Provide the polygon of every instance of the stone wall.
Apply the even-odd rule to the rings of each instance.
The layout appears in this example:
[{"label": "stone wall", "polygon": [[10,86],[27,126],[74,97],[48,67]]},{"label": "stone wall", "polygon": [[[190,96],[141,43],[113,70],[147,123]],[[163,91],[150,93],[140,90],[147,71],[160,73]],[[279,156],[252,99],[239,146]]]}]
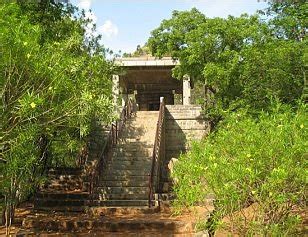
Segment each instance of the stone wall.
[{"label": "stone wall", "polygon": [[209,122],[205,120],[205,119],[202,113],[202,107],[195,105],[166,105],[166,126],[165,130],[166,148],[166,155],[164,164],[162,172],[162,176],[163,186],[165,190],[170,188],[170,177],[168,166],[168,164],[172,158],[178,158],[181,153],[185,153],[190,147],[192,140],[200,140],[209,133]]}]

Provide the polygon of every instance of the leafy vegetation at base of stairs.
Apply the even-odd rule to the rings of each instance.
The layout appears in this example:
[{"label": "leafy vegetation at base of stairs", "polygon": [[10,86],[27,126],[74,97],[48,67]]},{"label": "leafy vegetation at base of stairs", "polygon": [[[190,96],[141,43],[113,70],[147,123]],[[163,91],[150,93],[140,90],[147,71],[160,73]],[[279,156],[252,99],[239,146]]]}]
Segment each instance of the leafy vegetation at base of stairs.
[{"label": "leafy vegetation at base of stairs", "polygon": [[[232,229],[243,235],[269,234],[273,235],[283,233],[288,236],[294,233],[296,224],[300,224],[300,218],[296,210],[305,209],[305,190],[307,190],[307,143],[308,139],[307,132],[307,105],[301,105],[295,112],[288,106],[277,104],[272,109],[271,113],[262,112],[257,119],[252,117],[244,110],[229,114],[219,126],[218,130],[201,143],[195,143],[189,153],[181,156],[175,168],[174,177],[177,181],[174,188],[177,198],[174,204],[179,207],[203,204],[208,194],[214,194],[216,209],[214,213],[214,219],[217,225],[222,224],[224,228]],[[253,216],[248,217],[239,213],[251,205],[255,205]],[[230,224],[221,222],[224,217],[228,217],[234,221]]]}]

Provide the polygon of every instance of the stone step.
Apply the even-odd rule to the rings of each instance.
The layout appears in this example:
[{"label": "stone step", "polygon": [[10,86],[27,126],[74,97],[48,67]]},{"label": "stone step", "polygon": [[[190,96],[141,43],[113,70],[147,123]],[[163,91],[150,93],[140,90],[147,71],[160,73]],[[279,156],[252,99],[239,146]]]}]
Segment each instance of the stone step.
[{"label": "stone step", "polygon": [[42,191],[46,192],[50,192],[67,191],[80,191],[87,190],[87,187],[83,185],[78,186],[64,185],[58,185],[54,184],[52,185],[44,186],[42,189]]},{"label": "stone step", "polygon": [[119,153],[114,153],[114,155],[108,162],[142,162],[151,162],[152,160],[152,154],[147,154],[147,156],[142,156],[142,154],[141,153],[139,157],[138,154],[130,154],[128,153],[126,154],[118,152]]},{"label": "stone step", "polygon": [[149,181],[149,175],[147,174],[148,175],[143,175],[127,176],[121,175],[123,176],[106,176],[102,175],[100,178],[101,183],[102,182],[107,181],[117,181],[134,182]]},{"label": "stone step", "polygon": [[126,166],[136,165],[136,166],[152,164],[152,156],[146,157],[124,157],[118,156],[120,157],[113,157],[109,160],[107,161],[107,165],[111,164],[116,165],[128,165]]},{"label": "stone step", "polygon": [[166,114],[165,117],[166,121],[171,120],[196,120],[194,119],[198,120],[205,119],[204,115],[198,112],[194,113],[178,113]]},{"label": "stone step", "polygon": [[156,121],[155,123],[147,121],[135,121],[127,124],[126,125],[123,130],[124,131],[139,131],[140,133],[146,131],[150,131],[156,129],[157,125]]},{"label": "stone step", "polygon": [[150,169],[144,169],[142,170],[106,170],[103,172],[103,176],[105,175],[109,177],[118,176],[126,177],[130,178],[134,178],[134,176],[145,176],[149,175],[150,171]]},{"label": "stone step", "polygon": [[[192,233],[194,229],[194,225],[192,223],[178,220],[174,220],[166,218],[154,218],[150,219],[138,218],[120,218],[116,219],[103,216],[104,217],[89,218],[81,216],[79,217],[67,219],[55,218],[53,221],[49,218],[40,218],[40,216],[30,218],[26,218],[23,222],[23,228],[28,229],[34,229],[38,231],[58,232],[63,233],[67,232],[71,234],[66,236],[70,236],[74,233],[78,234],[78,232],[84,232],[89,234],[84,236],[90,236],[89,231],[99,231],[98,234],[92,236],[106,236],[105,233],[111,233],[107,236],[118,236],[118,233],[127,233],[120,236],[133,236],[128,233],[134,232],[134,236],[175,236],[176,233],[183,234],[182,236],[194,236],[184,234]],[[154,235],[148,234],[145,233],[154,233]],[[143,233],[146,235],[137,235]],[[163,235],[158,235],[159,233],[163,233]]]},{"label": "stone step", "polygon": [[122,164],[118,162],[117,163],[113,163],[107,164],[106,169],[107,170],[150,170],[152,166],[152,163],[150,162],[145,163],[145,162],[138,164],[139,165],[133,164],[128,165],[126,164]]},{"label": "stone step", "polygon": [[50,208],[55,207],[53,208],[60,207],[58,208],[63,207],[67,208],[72,207],[82,207],[87,205],[88,201],[89,200],[83,199],[59,199],[35,198],[34,201],[34,208],[38,210],[40,210],[45,207],[49,207]]},{"label": "stone step", "polygon": [[113,157],[111,160],[107,161],[107,165],[119,166],[124,167],[129,166],[127,167],[134,166],[144,166],[142,165],[151,166],[152,164],[152,157],[138,157],[141,159],[121,159],[121,157]]},{"label": "stone step", "polygon": [[150,132],[144,132],[146,133],[139,135],[141,134],[135,134],[130,132],[124,133],[121,134],[121,136],[120,140],[125,141],[125,140],[136,139],[136,143],[137,141],[142,143],[143,142],[147,143],[154,144],[155,137],[156,133],[156,128],[154,132],[154,130]]},{"label": "stone step", "polygon": [[149,188],[147,187],[101,187],[96,189],[99,194],[124,194],[122,195],[131,194],[140,195],[144,194],[148,194],[149,190]]},{"label": "stone step", "polygon": [[45,186],[56,185],[62,185],[66,186],[64,185],[74,186],[78,186],[82,185],[82,180],[80,179],[76,180],[72,180],[68,179],[69,180],[57,179],[48,179],[50,180],[46,181]]},{"label": "stone step", "polygon": [[159,207],[150,207],[152,208],[142,206],[138,206],[136,207],[91,207],[87,210],[87,214],[89,214],[92,216],[105,216],[109,215],[116,216],[131,215],[135,215],[152,214],[157,213],[161,210],[160,209]]},{"label": "stone step", "polygon": [[52,175],[48,175],[48,180],[53,180],[68,181],[68,182],[71,181],[82,181],[82,174],[76,175],[60,174],[50,174]]},{"label": "stone step", "polygon": [[124,149],[124,148],[129,151],[131,150],[146,149],[151,149],[153,148],[153,144],[150,144],[146,142],[143,143],[142,141],[135,141],[137,142],[132,142],[125,144],[118,144],[116,145],[116,149]]},{"label": "stone step", "polygon": [[151,157],[153,153],[153,148],[149,149],[141,150],[130,150],[130,151],[122,149],[114,149],[113,153],[113,157],[117,157],[119,159],[123,158],[123,160],[130,160],[131,158],[137,160],[141,159],[145,157]]},{"label": "stone step", "polygon": [[89,193],[85,192],[48,192],[40,192],[36,194],[36,198],[39,199],[62,199],[79,200],[84,200],[89,198]]},{"label": "stone step", "polygon": [[91,204],[95,207],[103,206],[104,207],[141,207],[147,207],[149,204],[148,197],[144,198],[146,199],[142,199],[138,200],[139,199],[123,200],[124,199],[119,200],[113,199],[115,200],[93,200],[95,201]]},{"label": "stone step", "polygon": [[148,179],[144,180],[137,180],[131,179],[133,180],[129,180],[121,181],[123,180],[116,181],[118,180],[105,181],[101,181],[100,184],[101,186],[114,187],[148,187],[149,183]]},{"label": "stone step", "polygon": [[86,208],[85,206],[73,206],[70,205],[66,206],[34,206],[34,209],[38,211],[49,212],[64,212],[62,213],[70,212],[68,213],[75,212],[84,212]]},{"label": "stone step", "polygon": [[137,194],[123,193],[118,194],[118,193],[113,194],[107,193],[99,193],[98,196],[98,200],[144,200],[148,199],[148,193]]},{"label": "stone step", "polygon": [[[119,144],[121,144],[121,142],[126,143],[124,144],[130,143],[134,144],[141,143],[146,143],[146,145],[153,145],[153,142],[149,142],[153,140],[153,139],[148,137],[146,133],[144,136],[140,136],[128,137],[123,136],[119,138],[118,143]],[[147,139],[142,139],[141,141],[141,137],[144,138],[149,138]]]}]

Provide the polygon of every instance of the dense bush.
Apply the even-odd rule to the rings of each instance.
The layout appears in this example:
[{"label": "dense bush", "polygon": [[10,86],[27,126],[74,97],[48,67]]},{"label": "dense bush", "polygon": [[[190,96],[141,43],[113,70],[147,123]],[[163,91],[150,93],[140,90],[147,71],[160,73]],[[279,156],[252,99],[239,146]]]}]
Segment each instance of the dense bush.
[{"label": "dense bush", "polygon": [[[307,122],[307,106],[303,105],[294,113],[290,107],[279,104],[268,113],[262,112],[257,119],[250,117],[245,110],[229,114],[219,126],[217,132],[212,134],[205,140],[200,143],[195,143],[189,153],[181,156],[179,161],[176,165],[174,175],[176,179],[175,191],[177,198],[175,205],[184,206],[203,204],[207,195],[212,192],[215,196],[216,209],[213,220],[220,221],[227,215],[232,221],[232,228],[242,234],[289,235],[295,230],[295,225],[300,221],[294,210],[304,208],[305,202],[305,190],[307,190]],[[244,217],[237,214],[252,205],[257,206],[254,210],[254,217],[246,220],[239,220]]]},{"label": "dense bush", "polygon": [[1,136],[0,192],[5,198],[6,220],[12,219],[15,206],[32,192],[40,182],[46,166],[57,165],[76,165],[76,155],[87,142],[93,120],[108,122],[112,115],[111,90],[111,82],[110,78],[113,68],[113,64],[105,59],[104,50],[97,42],[97,38],[85,34],[84,26],[89,21],[73,7],[54,4],[49,0],[37,2],[33,1],[21,1],[21,5],[14,3],[0,5],[0,47],[1,125],[0,138]]}]

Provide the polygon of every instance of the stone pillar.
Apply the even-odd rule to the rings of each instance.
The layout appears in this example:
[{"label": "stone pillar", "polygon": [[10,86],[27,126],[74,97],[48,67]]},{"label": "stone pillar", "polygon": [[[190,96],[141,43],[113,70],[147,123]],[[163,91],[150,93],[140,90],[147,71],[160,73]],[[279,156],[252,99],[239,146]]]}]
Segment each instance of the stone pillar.
[{"label": "stone pillar", "polygon": [[116,107],[118,105],[119,91],[120,93],[119,86],[119,75],[112,75],[112,88],[113,102]]},{"label": "stone pillar", "polygon": [[186,74],[183,78],[183,105],[189,105],[191,100],[191,94],[190,81],[190,77],[187,75]]}]

